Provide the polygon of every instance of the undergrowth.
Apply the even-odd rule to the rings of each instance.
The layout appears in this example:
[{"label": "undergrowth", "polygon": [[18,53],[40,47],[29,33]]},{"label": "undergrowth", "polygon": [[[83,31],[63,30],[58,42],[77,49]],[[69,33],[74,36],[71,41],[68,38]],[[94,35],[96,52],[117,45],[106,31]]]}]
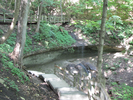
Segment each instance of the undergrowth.
[{"label": "undergrowth", "polygon": [[[17,34],[13,33],[12,34],[6,42],[2,44],[0,44],[0,59],[1,57],[0,62],[2,63],[2,67],[0,71],[3,72],[4,70],[8,72],[12,72],[10,73],[14,76],[17,76],[21,83],[22,82],[24,85],[24,82],[29,81],[29,78],[23,73],[25,72],[23,72],[18,68],[14,66],[13,62],[8,56],[8,54],[12,52],[15,45],[16,35]],[[7,88],[11,87],[12,88],[17,90],[15,91],[19,91],[18,87],[15,83],[15,81],[11,80],[6,77],[4,78],[3,76],[3,80],[5,80],[6,89]]]},{"label": "undergrowth", "polygon": [[116,82],[113,82],[111,83],[114,87],[112,91],[115,96],[116,97],[112,97],[113,100],[120,100],[118,99],[125,100],[132,100],[133,98],[133,87],[128,86],[125,84],[118,85]]},{"label": "undergrowth", "polygon": [[66,47],[71,46],[74,42],[75,44],[75,40],[67,33],[69,32],[63,29],[65,28],[61,27],[58,27],[58,26],[45,23],[41,23],[40,28],[40,32],[35,34],[33,37],[34,38],[36,42],[41,42],[42,44],[43,45],[44,45],[47,50],[47,48],[62,47]]},{"label": "undergrowth", "polygon": [[[106,35],[108,39],[109,40],[105,39],[105,42],[110,43],[111,43],[110,40],[114,40],[112,41],[116,40],[118,44],[119,43],[123,42],[123,39],[131,37],[133,34],[133,29],[131,25],[126,23],[127,22],[123,22],[119,16],[114,15],[110,17],[106,22]],[[75,25],[76,29],[80,29],[82,33],[86,35],[89,39],[90,37],[90,41],[93,45],[94,44],[96,43],[92,41],[97,41],[97,42],[99,41],[95,40],[99,38],[99,34],[100,30],[101,20],[94,21],[92,20],[86,20],[84,21],[75,21],[75,23],[72,23]],[[130,41],[130,44],[132,44],[132,41]]]},{"label": "undergrowth", "polygon": [[[25,72],[23,72],[18,68],[14,66],[13,61],[12,62],[8,56],[7,58],[7,55],[3,53],[0,52],[0,53],[2,57],[1,61],[3,65],[3,68],[7,71],[9,71],[13,74],[11,75],[16,75],[20,80],[23,84],[25,81],[29,81],[29,78],[23,73]],[[2,70],[1,69],[1,71],[2,71]]]}]

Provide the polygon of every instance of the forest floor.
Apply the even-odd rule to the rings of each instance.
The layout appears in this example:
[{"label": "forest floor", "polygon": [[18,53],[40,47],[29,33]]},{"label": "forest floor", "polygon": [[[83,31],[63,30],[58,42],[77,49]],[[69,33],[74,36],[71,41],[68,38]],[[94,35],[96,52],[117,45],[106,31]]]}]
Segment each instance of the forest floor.
[{"label": "forest floor", "polygon": [[[39,79],[35,76],[31,75],[26,72],[30,80],[30,82],[26,82],[23,84],[20,82],[19,82],[17,77],[12,75],[11,71],[6,71],[8,70],[4,69],[2,63],[0,62],[0,96],[0,100],[56,100],[60,99],[58,97],[52,90],[48,84]],[[123,83],[125,83],[130,86],[133,87],[133,57],[126,54],[127,55],[120,53],[116,53],[112,54],[110,53],[106,53],[108,54],[104,54],[104,61],[103,66],[104,74],[107,80],[106,84],[108,88],[108,90],[111,90],[113,87],[112,83],[115,82],[119,85],[120,85]],[[3,85],[5,84],[1,84],[3,82],[2,78],[7,78],[7,79],[15,81],[15,82],[18,87],[20,91],[16,91],[15,89],[9,87],[8,89]],[[3,25],[5,26],[0,25],[0,29],[4,30],[4,32],[7,32],[7,29],[8,25]],[[93,62],[93,64],[96,64],[96,61],[97,57],[93,58],[95,59],[92,58],[89,60]],[[69,31],[73,30],[73,27],[72,29],[68,29]]]},{"label": "forest floor", "polygon": [[[24,84],[20,82],[19,81],[18,77],[13,75],[12,75],[11,71],[6,71],[8,70],[3,68],[5,67],[3,67],[1,61],[0,64],[0,100],[58,100],[58,98],[57,94],[54,93],[48,84],[44,82],[35,76],[28,74],[27,75],[29,76],[30,82],[24,82]],[[13,88],[11,88],[10,82],[13,80],[18,87],[19,91],[15,91],[17,90]],[[9,83],[4,82],[4,84],[2,84],[4,80],[3,79],[5,78],[9,80],[10,81],[7,81]],[[12,84],[12,85],[16,86],[13,84]]]}]

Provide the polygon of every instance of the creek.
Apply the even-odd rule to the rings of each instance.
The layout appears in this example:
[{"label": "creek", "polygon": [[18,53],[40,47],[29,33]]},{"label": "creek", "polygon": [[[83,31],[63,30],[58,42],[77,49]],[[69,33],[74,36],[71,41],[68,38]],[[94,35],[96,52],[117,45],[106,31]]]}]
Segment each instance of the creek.
[{"label": "creek", "polygon": [[62,50],[54,51],[46,52],[44,53],[31,56],[28,57],[24,59],[24,62],[27,70],[30,71],[35,71],[42,72],[48,74],[54,73],[54,66],[55,64],[61,67],[66,67],[66,65],[71,64],[77,64],[81,62],[82,61],[88,61],[94,64],[95,66],[96,64],[97,63],[92,61],[95,59],[96,59],[97,53],[97,51],[95,50],[91,50],[91,49],[84,46],[80,46],[82,47],[75,47],[73,52],[71,52],[68,50]]}]

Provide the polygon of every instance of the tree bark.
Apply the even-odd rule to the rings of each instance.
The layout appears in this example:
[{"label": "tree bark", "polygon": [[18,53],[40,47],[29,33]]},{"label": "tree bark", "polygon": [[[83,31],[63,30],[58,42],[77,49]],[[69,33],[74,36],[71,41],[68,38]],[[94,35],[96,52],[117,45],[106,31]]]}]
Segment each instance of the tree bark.
[{"label": "tree bark", "polygon": [[12,32],[18,19],[19,11],[20,5],[20,1],[22,0],[17,0],[17,3],[14,15],[14,19],[13,17],[9,30],[8,28],[8,32],[3,35],[0,39],[0,44],[2,44],[8,39]]},{"label": "tree bark", "polygon": [[97,64],[98,72],[98,78],[100,83],[102,83],[102,78],[103,80],[102,73],[102,64],[103,60],[102,62],[103,48],[104,44],[105,30],[106,32],[105,28],[107,13],[107,8],[108,0],[104,0],[103,7],[102,19],[101,28],[99,42],[98,56]]},{"label": "tree bark", "polygon": [[35,32],[39,32],[40,23],[41,19],[42,11],[43,6],[41,5],[44,3],[41,2],[39,9],[39,14],[37,23],[37,27]]},{"label": "tree bark", "polygon": [[29,6],[29,0],[21,0],[20,12],[19,16],[18,25],[18,30],[17,35],[16,44],[12,53],[12,57],[13,57],[15,63],[18,64],[22,69],[23,61],[23,55],[24,49],[26,38],[26,34],[27,22],[28,18]]},{"label": "tree bark", "polygon": [[60,0],[60,4],[61,14],[61,23],[63,18],[62,9],[62,0]]}]

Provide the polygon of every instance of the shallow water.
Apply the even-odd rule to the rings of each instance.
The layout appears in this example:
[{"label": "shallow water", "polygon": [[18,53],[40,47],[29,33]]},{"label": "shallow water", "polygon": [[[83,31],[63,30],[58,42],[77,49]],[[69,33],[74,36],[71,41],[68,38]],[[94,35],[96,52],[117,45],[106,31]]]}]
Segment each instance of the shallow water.
[{"label": "shallow water", "polygon": [[97,55],[97,51],[85,50],[84,51],[84,47],[80,47],[82,48],[78,48],[73,52],[75,53],[71,53],[67,51],[65,51],[59,56],[55,59],[42,65],[37,65],[27,66],[27,70],[30,71],[37,71],[42,72],[48,74],[54,73],[54,68],[55,64],[61,67],[65,67],[66,65],[70,64],[74,63],[72,64],[77,64],[81,62],[82,61],[89,61],[90,63],[90,59],[93,57],[96,57]]}]

